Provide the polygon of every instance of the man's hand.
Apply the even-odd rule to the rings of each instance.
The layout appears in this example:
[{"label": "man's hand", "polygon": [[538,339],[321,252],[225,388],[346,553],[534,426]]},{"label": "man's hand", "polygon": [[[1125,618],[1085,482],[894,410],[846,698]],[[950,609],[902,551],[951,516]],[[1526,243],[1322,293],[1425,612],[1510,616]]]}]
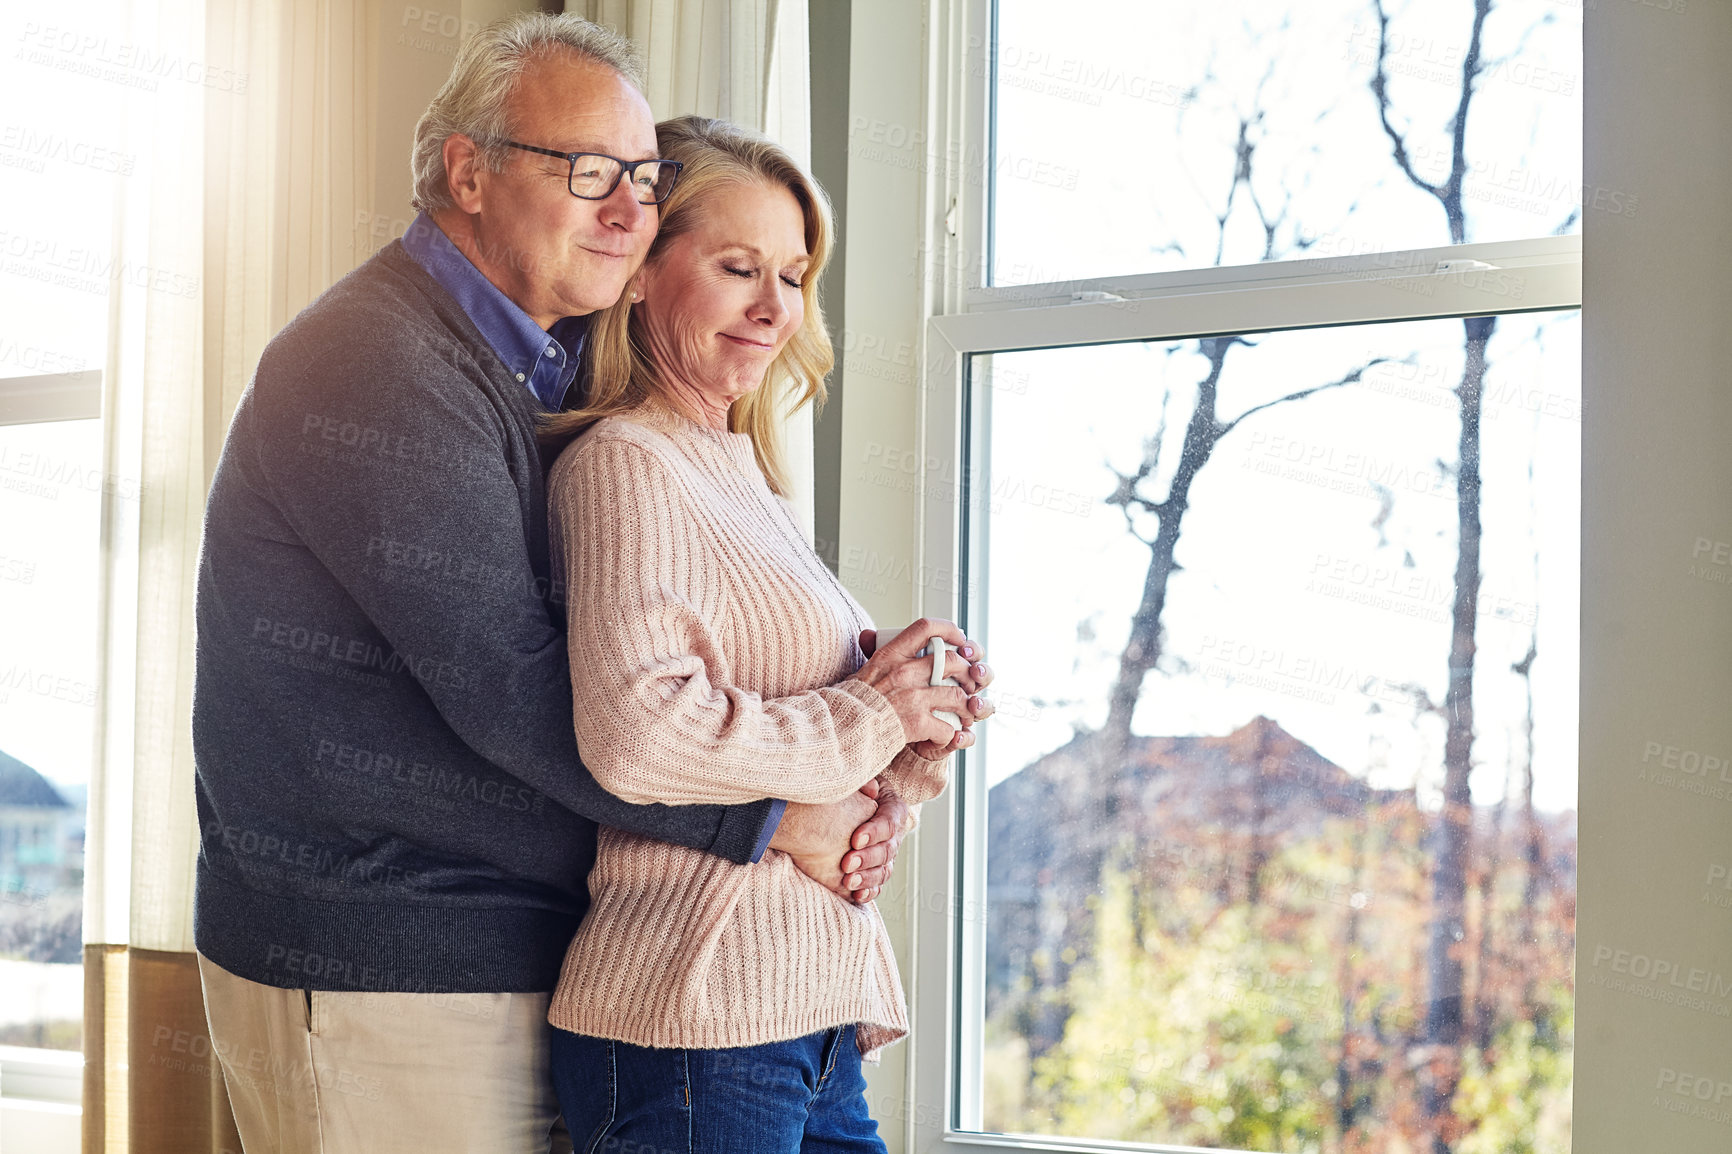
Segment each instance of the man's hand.
[{"label": "man's hand", "polygon": [[[885,867],[888,855],[881,844],[873,844],[870,830],[865,846],[856,845],[856,834],[869,826],[880,808],[876,798],[877,786],[875,782],[839,802],[824,804],[789,803],[768,847],[788,854],[802,872],[841,897],[852,901],[857,890],[881,887],[888,873]],[[860,863],[844,873],[843,857],[858,858]]]}]

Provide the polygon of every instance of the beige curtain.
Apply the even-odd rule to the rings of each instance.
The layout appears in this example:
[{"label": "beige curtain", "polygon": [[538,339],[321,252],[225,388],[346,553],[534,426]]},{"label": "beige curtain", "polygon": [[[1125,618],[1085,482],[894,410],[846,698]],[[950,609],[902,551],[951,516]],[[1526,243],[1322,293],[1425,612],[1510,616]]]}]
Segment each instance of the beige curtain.
[{"label": "beige curtain", "polygon": [[[112,279],[103,405],[105,473],[140,478],[136,499],[105,491],[102,515],[98,704],[87,844],[84,1149],[93,1151],[238,1147],[219,1122],[228,1113],[208,1061],[171,1045],[176,1036],[203,1038],[202,1013],[189,1013],[186,971],[172,962],[190,948],[190,877],[195,847],[189,730],[193,575],[206,473],[202,344],[208,291],[202,245],[204,126],[208,74],[195,65],[129,91],[114,107],[126,150],[140,158],[132,179],[122,185],[114,210],[113,255],[116,268],[140,271]],[[115,39],[198,63],[204,58],[204,4],[198,0],[111,0],[100,14]],[[160,1109],[167,1146],[151,1142],[145,1104]],[[150,1044],[160,1029],[168,1030],[169,1046]]]},{"label": "beige curtain", "polygon": [[[198,222],[204,210],[206,75],[163,78],[115,103],[126,149],[140,160],[114,205],[114,264],[147,271],[111,282],[108,350],[103,399],[105,473],[140,478],[136,501],[105,492],[102,514],[98,704],[87,843],[84,1149],[90,1151],[168,1148],[150,1140],[154,1128],[185,1150],[216,1148],[232,1135],[213,1122],[227,1114],[205,1045],[203,1060],[188,1061],[191,1048],[151,1047],[152,1026],[203,1038],[202,1015],[188,1013],[187,971],[172,962],[190,948],[190,877],[195,846],[189,732],[193,575],[206,473],[202,342],[209,289]],[[192,61],[204,61],[204,4],[195,0],[115,1],[104,14],[118,38]],[[162,1110],[160,1123],[146,1121],[147,1101]]]},{"label": "beige curtain", "polygon": [[790,150],[803,165],[809,164],[809,89],[806,0],[579,0],[566,8],[629,35],[647,55],[649,99],[657,118],[688,114],[726,118],[766,133]]},{"label": "beige curtain", "polygon": [[[626,34],[646,53],[648,98],[658,119],[687,114],[725,118],[767,134],[790,152],[804,167],[810,168],[810,110],[807,0],[567,0],[566,9]],[[783,425],[783,438],[793,473],[796,503],[809,540],[813,530],[812,414],[806,410]]]},{"label": "beige curtain", "polygon": [[230,416],[266,342],[298,310],[407,225],[409,134],[469,30],[534,1],[445,2],[440,11],[376,0],[101,0],[88,18],[114,39],[181,62],[176,74],[115,102],[126,150],[140,159],[115,206],[114,257],[122,270],[111,291],[109,357],[104,379],[104,456],[108,475],[141,478],[138,494],[106,494],[103,512],[98,716],[87,847],[84,1147],[87,1153],[239,1151],[206,1033],[192,943],[191,894],[197,839],[190,733],[194,588],[204,500]]}]

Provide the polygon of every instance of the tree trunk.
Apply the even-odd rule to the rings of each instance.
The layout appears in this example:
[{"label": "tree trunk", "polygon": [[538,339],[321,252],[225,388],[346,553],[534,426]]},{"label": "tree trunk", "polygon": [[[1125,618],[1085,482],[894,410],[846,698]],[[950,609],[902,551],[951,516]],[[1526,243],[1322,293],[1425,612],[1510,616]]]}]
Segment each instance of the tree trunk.
[{"label": "tree trunk", "polygon": [[[1155,667],[1162,654],[1163,638],[1161,623],[1171,575],[1177,568],[1174,555],[1189,501],[1189,491],[1199,470],[1206,464],[1221,433],[1217,417],[1217,391],[1227,352],[1238,340],[1230,337],[1200,339],[1199,348],[1211,367],[1199,385],[1197,401],[1186,429],[1180,460],[1166,498],[1159,505],[1157,535],[1150,545],[1151,555],[1140,603],[1132,618],[1129,636],[1122,652],[1118,674],[1108,696],[1108,716],[1099,736],[1102,753],[1121,756],[1128,745],[1131,721],[1146,674]],[[1116,760],[1098,762],[1104,771],[1115,772],[1122,763]]]},{"label": "tree trunk", "polygon": [[1472,814],[1469,784],[1474,733],[1473,686],[1480,579],[1480,424],[1487,346],[1497,321],[1493,317],[1465,318],[1465,363],[1459,394],[1461,416],[1457,483],[1458,549],[1452,617],[1453,631],[1444,708],[1446,722],[1444,799],[1434,830],[1433,912],[1426,953],[1428,1007],[1423,1036],[1428,1065],[1423,1078],[1425,1115],[1429,1120],[1434,1154],[1448,1154],[1453,1120],[1451,1104],[1459,1076],[1463,1020],[1463,950],[1465,942],[1466,866],[1471,843]]},{"label": "tree trunk", "polygon": [[1536,906],[1540,898],[1543,864],[1541,833],[1534,809],[1534,708],[1531,669],[1537,654],[1537,623],[1528,654],[1511,668],[1523,678],[1525,687],[1524,742],[1524,761],[1522,773],[1521,811],[1524,881],[1518,933],[1518,946],[1522,972],[1521,1006],[1527,1017],[1532,1018],[1538,1013],[1534,991],[1534,975],[1539,949],[1536,937]]},{"label": "tree trunk", "polygon": [[[1360,947],[1360,908],[1350,901],[1345,923],[1344,942],[1337,975],[1337,987],[1341,1002],[1341,1038],[1335,1077],[1337,1087],[1335,1109],[1339,1143],[1343,1149],[1363,1107],[1354,1084],[1356,1066],[1353,1053],[1355,1026],[1354,1005],[1357,994],[1354,962]],[[1368,813],[1355,818],[1352,854],[1352,892],[1363,892]]]},{"label": "tree trunk", "polygon": [[1260,718],[1256,746],[1249,760],[1252,766],[1251,789],[1252,816],[1250,823],[1250,843],[1246,868],[1247,878],[1246,888],[1248,904],[1254,908],[1260,904],[1262,895],[1262,876],[1267,862],[1268,852],[1265,828],[1269,818],[1268,774],[1276,759],[1270,754],[1268,736],[1269,724]]},{"label": "tree trunk", "polygon": [[1506,770],[1504,798],[1500,798],[1491,816],[1491,828],[1485,842],[1486,850],[1478,871],[1478,917],[1475,977],[1474,1043],[1482,1052],[1491,1045],[1496,1023],[1496,983],[1492,970],[1494,962],[1499,960],[1496,944],[1495,913],[1497,880],[1501,871],[1505,813],[1510,774]]}]

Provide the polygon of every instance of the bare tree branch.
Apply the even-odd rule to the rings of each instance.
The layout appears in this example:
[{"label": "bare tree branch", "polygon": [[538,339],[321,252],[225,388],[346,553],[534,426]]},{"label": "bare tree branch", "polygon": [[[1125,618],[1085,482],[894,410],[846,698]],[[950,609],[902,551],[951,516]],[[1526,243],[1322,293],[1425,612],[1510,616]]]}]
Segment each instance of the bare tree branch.
[{"label": "bare tree branch", "polygon": [[1107,467],[1117,478],[1119,483],[1112,495],[1105,499],[1106,505],[1120,507],[1125,520],[1127,531],[1147,547],[1154,548],[1155,541],[1138,532],[1132,512],[1133,505],[1158,519],[1164,515],[1163,504],[1142,496],[1138,490],[1143,481],[1158,471],[1166,435],[1171,394],[1170,388],[1163,398],[1160,419],[1156,432],[1144,441],[1141,461],[1136,472],[1131,474],[1122,473],[1108,462]]},{"label": "bare tree branch", "polygon": [[1441,716],[1444,712],[1443,705],[1433,700],[1426,689],[1415,681],[1389,685],[1391,688],[1407,695],[1412,699],[1416,718],[1427,714]]},{"label": "bare tree branch", "polygon": [[1414,185],[1441,199],[1445,196],[1445,188],[1426,182],[1416,171],[1408,154],[1405,136],[1396,130],[1389,117],[1391,103],[1388,93],[1387,62],[1389,18],[1384,8],[1383,0],[1373,0],[1379,28],[1379,39],[1371,88],[1377,103],[1381,125],[1391,142],[1396,163]]},{"label": "bare tree branch", "polygon": [[1236,141],[1233,172],[1223,207],[1219,215],[1215,217],[1218,227],[1217,246],[1214,263],[1218,265],[1223,262],[1227,224],[1232,214],[1238,190],[1241,184],[1249,185],[1252,157],[1254,146],[1249,139],[1249,129],[1256,115],[1251,118],[1240,116]]},{"label": "bare tree branch", "polygon": [[[1450,176],[1444,192],[1440,197],[1449,216],[1452,243],[1465,243],[1465,216],[1461,202],[1466,169],[1465,142],[1468,117],[1477,79],[1481,69],[1480,61],[1484,22],[1491,9],[1492,0],[1475,0],[1473,28],[1462,66],[1462,76],[1457,110],[1452,122],[1452,160]],[[1380,8],[1383,0],[1376,0]]]},{"label": "bare tree branch", "polygon": [[1145,441],[1145,455],[1135,474],[1126,474],[1113,470],[1119,481],[1114,493],[1105,500],[1106,505],[1119,507],[1125,520],[1127,532],[1146,546],[1153,549],[1155,542],[1138,531],[1133,513],[1133,507],[1157,517],[1157,530],[1162,511],[1160,504],[1142,496],[1137,492],[1137,488],[1158,466],[1159,449],[1150,451]]},{"label": "bare tree branch", "polygon": [[1232,420],[1218,425],[1217,440],[1229,433],[1244,420],[1255,413],[1287,402],[1300,400],[1326,390],[1342,387],[1359,382],[1367,371],[1378,365],[1386,363],[1412,363],[1412,356],[1404,358],[1378,357],[1367,362],[1339,379],[1296,391],[1270,401],[1251,407]]}]

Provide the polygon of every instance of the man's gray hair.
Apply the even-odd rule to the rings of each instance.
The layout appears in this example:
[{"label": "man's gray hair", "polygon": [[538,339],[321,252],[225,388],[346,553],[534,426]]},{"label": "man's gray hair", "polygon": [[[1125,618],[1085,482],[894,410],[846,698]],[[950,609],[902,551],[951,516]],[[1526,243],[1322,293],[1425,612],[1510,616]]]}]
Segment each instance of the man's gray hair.
[{"label": "man's gray hair", "polygon": [[530,11],[514,14],[480,29],[459,50],[449,77],[416,125],[411,159],[413,184],[411,203],[417,210],[429,212],[452,206],[442,146],[450,135],[462,134],[477,142],[479,162],[492,171],[500,171],[508,151],[502,142],[511,135],[507,105],[518,81],[530,62],[564,50],[620,73],[639,89],[643,89],[643,64],[636,47],[623,35],[575,16]]}]

